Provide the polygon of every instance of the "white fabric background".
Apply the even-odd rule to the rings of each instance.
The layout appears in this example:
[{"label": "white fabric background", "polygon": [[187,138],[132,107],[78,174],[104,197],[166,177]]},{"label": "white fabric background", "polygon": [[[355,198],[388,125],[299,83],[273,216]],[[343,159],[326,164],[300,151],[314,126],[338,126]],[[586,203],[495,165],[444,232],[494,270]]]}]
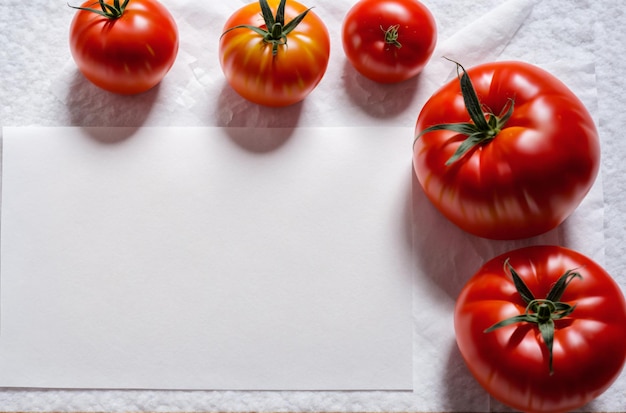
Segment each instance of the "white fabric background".
[{"label": "white fabric background", "polygon": [[[326,21],[332,37],[331,61],[328,72],[318,88],[304,103],[280,110],[269,110],[244,102],[226,86],[217,61],[217,42],[225,19],[246,1],[199,2],[190,0],[162,0],[178,21],[181,38],[181,49],[176,64],[164,82],[156,90],[134,97],[113,96],[97,89],[84,80],[77,71],[69,55],[67,33],[73,14],[64,1],[36,1],[4,0],[0,5],[0,125],[5,126],[282,126],[351,126],[376,125],[413,126],[429,85],[424,85],[424,79],[382,88],[358,76],[344,61],[339,35],[342,17],[355,0],[316,0],[308,3]],[[471,28],[461,37],[468,45],[451,56],[469,66],[485,59],[517,59],[548,67],[560,67],[566,84],[580,84],[581,79],[594,82],[597,95],[587,96],[587,102],[594,102],[603,151],[601,178],[603,197],[604,244],[589,247],[625,290],[626,255],[623,241],[626,211],[623,178],[626,164],[622,161],[626,148],[621,141],[626,119],[622,106],[623,75],[626,71],[626,62],[621,58],[626,44],[625,17],[621,3],[605,0],[518,0],[507,3],[506,18],[521,19],[522,24],[492,21],[501,31],[475,32],[487,23],[472,24],[501,4],[501,0],[424,0],[437,19],[440,45],[469,24]],[[451,349],[448,355],[450,368],[444,380],[427,393],[369,392],[327,392],[135,391],[115,390],[101,391],[0,389],[0,410],[113,411],[248,411],[252,410],[311,411],[461,411],[478,405],[481,409],[501,411],[507,408],[487,399],[460,363],[458,353]],[[582,411],[626,411],[626,378],[624,373],[610,390]]]}]

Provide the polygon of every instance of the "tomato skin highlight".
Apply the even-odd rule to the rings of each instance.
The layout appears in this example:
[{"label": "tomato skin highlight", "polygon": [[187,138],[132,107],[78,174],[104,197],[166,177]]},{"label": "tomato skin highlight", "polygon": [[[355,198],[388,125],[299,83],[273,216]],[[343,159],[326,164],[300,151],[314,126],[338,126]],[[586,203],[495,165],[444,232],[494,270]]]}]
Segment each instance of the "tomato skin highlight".
[{"label": "tomato skin highlight", "polygon": [[[70,27],[70,50],[80,72],[95,85],[110,92],[128,95],[142,93],[156,86],[167,74],[175,62],[179,47],[178,30],[175,20],[166,8],[156,0],[130,0],[121,17],[114,20],[86,10],[77,10]],[[87,0],[81,7],[94,7],[94,0]],[[95,7],[99,7],[96,1]]]},{"label": "tomato skin highlight", "polygon": [[[533,246],[512,251],[490,260],[472,276],[460,293],[455,306],[454,323],[457,343],[467,367],[482,387],[496,399],[512,408],[526,412],[567,412],[581,407],[600,395],[618,378],[626,360],[626,302],[618,284],[596,263],[580,253],[558,246]],[[483,332],[492,325],[507,318],[524,313],[526,305],[516,290],[512,279],[503,267],[507,259],[537,298],[545,298],[557,279],[568,270],[576,270],[583,277],[570,282],[562,297],[562,301],[577,306],[569,316],[555,321],[553,375],[549,373],[547,349],[536,325],[524,322],[510,325],[488,333]]]},{"label": "tomato skin highlight", "polygon": [[[320,17],[310,10],[301,22],[287,36],[287,43],[278,46],[277,54],[273,54],[271,44],[264,41],[263,36],[247,28],[240,28],[229,30],[236,26],[245,25],[265,28],[259,3],[255,2],[241,7],[226,21],[219,45],[220,65],[228,83],[240,96],[256,104],[273,107],[287,106],[302,101],[312,92],[322,79],[327,69],[330,53],[330,37],[327,29]],[[290,0],[286,2],[284,16],[286,23],[309,8],[300,3]],[[271,9],[276,10],[280,0],[267,0]]]},{"label": "tomato skin highlight", "polygon": [[[445,165],[464,139],[464,135],[446,130],[425,133],[415,141],[413,158],[416,175],[426,195],[442,214],[462,229],[477,236],[494,239],[517,239],[531,237],[547,232],[562,223],[579,205],[593,185],[600,166],[600,143],[593,120],[581,101],[558,79],[542,69],[523,62],[497,62],[480,65],[467,70],[482,105],[497,115],[513,98],[514,111],[502,130],[490,141],[479,145],[451,165]],[[425,129],[434,125],[446,123],[469,122],[469,117],[461,93],[458,79],[454,79],[436,92],[423,107],[416,123],[416,136]]]},{"label": "tomato skin highlight", "polygon": [[[413,77],[420,73],[428,62],[434,51],[437,39],[437,31],[435,19],[426,6],[416,0],[359,0],[348,12],[344,18],[342,29],[342,43],[347,59],[360,74],[379,83],[394,83],[403,81]],[[397,31],[397,41],[400,46],[385,41],[385,32],[391,28]]]}]

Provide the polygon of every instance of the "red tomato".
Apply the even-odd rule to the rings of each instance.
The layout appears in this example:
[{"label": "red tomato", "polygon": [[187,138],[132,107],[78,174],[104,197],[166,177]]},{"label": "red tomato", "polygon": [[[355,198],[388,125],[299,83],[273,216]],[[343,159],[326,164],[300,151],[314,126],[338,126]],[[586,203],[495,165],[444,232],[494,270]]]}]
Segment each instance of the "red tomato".
[{"label": "red tomato", "polygon": [[342,30],[343,47],[347,58],[359,73],[372,80],[383,83],[399,82],[415,76],[420,73],[431,57],[435,47],[437,38],[436,23],[431,13],[423,4],[416,0],[360,0],[349,11],[345,17]]},{"label": "red tomato", "polygon": [[[479,383],[495,398],[507,405],[525,412],[564,412],[581,407],[604,392],[619,375],[626,361],[626,302],[619,286],[597,263],[577,252],[559,246],[536,246],[519,249],[499,256],[489,261],[469,280],[458,297],[455,309],[454,322],[458,347],[469,369]],[[516,289],[514,277],[517,277],[519,285]]]},{"label": "red tomato", "polygon": [[238,94],[254,103],[270,106],[285,106],[302,101],[318,84],[325,73],[328,64],[330,51],[330,41],[329,34],[322,20],[308,8],[296,1],[274,0],[261,0],[257,3],[251,3],[237,10],[227,21],[219,45],[220,62],[227,81]]},{"label": "red tomato", "polygon": [[[427,196],[443,215],[463,229],[478,236],[495,239],[516,239],[534,236],[555,228],[572,213],[589,191],[598,173],[600,158],[599,138],[592,118],[582,103],[561,81],[540,68],[521,62],[495,62],[474,67],[436,92],[424,106],[417,121],[414,148],[414,167],[419,181]],[[461,82],[465,93],[461,93]]]},{"label": "red tomato", "polygon": [[86,78],[99,87],[112,92],[122,94],[134,94],[146,91],[159,83],[171,68],[176,58],[179,46],[177,26],[169,11],[156,0],[126,0],[121,4],[116,0],[87,0],[76,13],[70,28],[70,50],[78,68]]}]

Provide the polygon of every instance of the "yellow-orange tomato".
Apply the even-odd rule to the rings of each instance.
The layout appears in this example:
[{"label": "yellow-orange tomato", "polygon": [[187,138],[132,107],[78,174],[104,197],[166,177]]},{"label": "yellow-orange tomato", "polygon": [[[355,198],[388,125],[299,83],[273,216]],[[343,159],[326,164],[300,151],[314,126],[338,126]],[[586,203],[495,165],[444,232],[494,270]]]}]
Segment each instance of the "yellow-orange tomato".
[{"label": "yellow-orange tomato", "polygon": [[330,40],[328,31],[322,20],[307,7],[295,1],[277,0],[261,0],[240,8],[227,20],[219,45],[220,62],[227,81],[238,94],[252,102],[268,106],[285,106],[302,101],[320,82],[327,68],[330,51]]}]

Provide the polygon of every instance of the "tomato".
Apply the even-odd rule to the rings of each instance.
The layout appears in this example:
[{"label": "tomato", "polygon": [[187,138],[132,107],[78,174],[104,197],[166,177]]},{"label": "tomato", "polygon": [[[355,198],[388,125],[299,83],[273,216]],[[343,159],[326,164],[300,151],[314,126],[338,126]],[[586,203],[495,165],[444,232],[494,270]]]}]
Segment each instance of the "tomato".
[{"label": "tomato", "polygon": [[558,79],[546,71],[527,63],[509,61],[483,64],[466,71],[460,65],[461,75],[438,90],[422,108],[417,121],[413,158],[416,175],[426,195],[442,214],[462,229],[482,237],[496,239],[517,239],[539,235],[556,227],[574,211],[589,191],[598,173],[600,161],[600,146],[597,131],[592,118],[581,101]]},{"label": "tomato", "polygon": [[261,0],[257,3],[251,3],[239,9],[226,21],[219,45],[220,63],[226,79],[230,85],[239,95],[252,102],[263,105],[276,107],[285,106],[299,102],[311,93],[321,80],[327,68],[330,52],[330,40],[328,31],[322,20],[309,9],[296,1],[276,0]]},{"label": "tomato", "polygon": [[166,8],[156,0],[125,0],[121,5],[119,0],[87,0],[76,12],[70,27],[70,50],[79,70],[86,78],[99,87],[108,91],[121,94],[136,94],[149,90],[161,81],[173,65],[177,55],[179,44],[177,26],[173,18]]},{"label": "tomato", "polygon": [[482,266],[463,288],[456,302],[454,321],[457,344],[468,368],[476,379],[492,396],[508,406],[527,412],[564,412],[581,407],[604,392],[619,375],[626,361],[626,302],[619,286],[603,268],[589,258],[575,251],[557,246],[535,246],[520,249],[498,256]]},{"label": "tomato", "polygon": [[404,81],[420,73],[431,57],[436,44],[437,32],[435,20],[429,10],[417,0],[359,0],[348,12],[344,18],[342,33],[343,48],[348,60],[359,73],[372,80],[383,83],[390,83]]}]

